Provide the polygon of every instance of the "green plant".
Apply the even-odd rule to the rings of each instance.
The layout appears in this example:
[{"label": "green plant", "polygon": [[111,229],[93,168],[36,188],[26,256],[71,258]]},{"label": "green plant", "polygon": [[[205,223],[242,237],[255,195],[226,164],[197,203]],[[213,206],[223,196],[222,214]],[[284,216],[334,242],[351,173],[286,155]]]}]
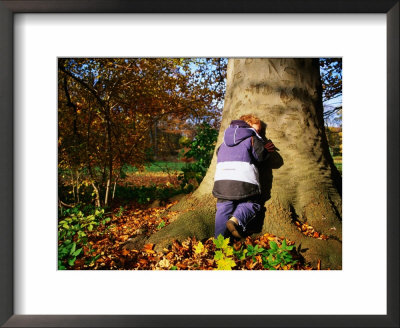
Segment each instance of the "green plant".
[{"label": "green plant", "polygon": [[92,230],[100,224],[104,225],[110,221],[110,218],[103,218],[104,213],[104,209],[96,209],[92,215],[85,216],[84,213],[78,210],[71,210],[69,216],[59,221],[58,226],[58,269],[63,270],[73,266],[77,258],[82,254],[83,246],[87,244],[87,232]]},{"label": "green plant", "polygon": [[235,251],[234,249],[234,254],[237,259],[241,261],[251,257],[253,262],[255,262],[256,261],[255,256],[261,254],[261,255],[265,254],[266,250],[258,245],[254,246],[250,245],[247,245],[247,249],[246,247],[244,250],[243,245],[239,250]]},{"label": "green plant", "polygon": [[233,251],[234,253],[233,247],[229,246],[229,244],[230,238],[225,238],[220,234],[217,239],[214,239],[213,242],[218,250],[215,251],[214,259],[216,262],[217,266],[217,270],[232,270],[232,268],[237,265],[236,264],[233,258]]},{"label": "green plant", "polygon": [[247,256],[252,257],[252,260],[255,261],[255,256],[259,254],[263,254],[265,251],[265,249],[261,247],[259,247],[259,245],[254,246],[250,245],[248,245],[247,248]]},{"label": "green plant", "polygon": [[279,247],[277,243],[273,241],[269,242],[270,249],[266,250],[266,252],[263,252],[263,267],[274,271],[279,264],[282,268],[289,265],[292,266],[297,263],[297,260],[293,260],[293,258],[290,252],[294,246],[287,246],[286,241],[287,240],[283,240],[282,245]]},{"label": "green plant", "polygon": [[179,145],[183,147],[188,147],[190,145],[191,141],[188,137],[184,136],[182,136],[178,141]]},{"label": "green plant", "polygon": [[58,270],[62,270],[66,269],[66,261],[69,266],[73,266],[77,257],[81,253],[82,249],[83,248],[80,248],[76,249],[78,243],[70,241],[69,239],[64,241],[60,246],[59,244],[58,255]]},{"label": "green plant", "polygon": [[119,217],[123,214],[124,210],[124,208],[125,207],[121,206],[120,207],[117,214],[115,215],[118,217]]},{"label": "green plant", "polygon": [[163,229],[161,228],[165,227],[166,224],[164,220],[163,220],[158,224],[157,229],[158,230]]},{"label": "green plant", "polygon": [[184,155],[187,159],[192,158],[196,161],[193,163],[188,163],[181,169],[183,173],[178,176],[178,179],[183,187],[194,182],[194,181],[199,185],[205,175],[210,164],[217,139],[218,131],[207,123],[202,123],[196,130],[196,136],[190,144],[190,148]]},{"label": "green plant", "polygon": [[[214,259],[216,261],[218,270],[231,270],[237,263],[235,262],[250,259],[254,262],[253,263],[257,261],[256,256],[261,256],[263,267],[270,270],[275,270],[279,267],[283,269],[292,269],[297,262],[290,252],[293,250],[294,246],[288,246],[285,239],[279,247],[276,242],[272,241],[269,242],[269,250],[258,245],[247,245],[244,249],[243,245],[239,250],[234,250],[233,247],[229,246],[229,238],[225,238],[220,234],[217,239],[212,239],[217,249],[215,252]],[[200,254],[204,251],[204,247],[200,242],[195,248],[195,253]]]},{"label": "green plant", "polygon": [[90,265],[94,263],[97,259],[101,257],[101,254],[98,254],[94,256],[92,256],[92,253],[96,251],[92,248],[91,244],[88,244],[88,250],[86,255],[90,255],[90,258],[85,261],[86,266],[87,265]]}]

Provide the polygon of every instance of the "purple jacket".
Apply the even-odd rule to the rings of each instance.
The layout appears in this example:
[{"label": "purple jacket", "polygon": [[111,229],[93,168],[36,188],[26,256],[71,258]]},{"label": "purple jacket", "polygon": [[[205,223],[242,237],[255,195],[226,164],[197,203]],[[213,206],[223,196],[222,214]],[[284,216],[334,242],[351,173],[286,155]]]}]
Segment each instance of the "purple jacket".
[{"label": "purple jacket", "polygon": [[220,145],[217,151],[217,163],[214,181],[214,187],[212,192],[214,196],[221,199],[236,200],[252,197],[260,194],[260,188],[258,170],[258,164],[268,158],[268,153],[264,148],[264,141],[253,128],[243,121],[235,119],[225,131],[224,136],[224,143]]}]

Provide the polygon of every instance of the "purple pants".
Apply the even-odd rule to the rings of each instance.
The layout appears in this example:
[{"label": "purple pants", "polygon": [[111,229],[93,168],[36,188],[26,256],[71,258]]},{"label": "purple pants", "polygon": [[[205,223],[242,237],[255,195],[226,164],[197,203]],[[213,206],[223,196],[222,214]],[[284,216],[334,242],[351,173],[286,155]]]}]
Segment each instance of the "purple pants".
[{"label": "purple pants", "polygon": [[240,225],[243,231],[245,231],[247,225],[251,220],[255,218],[258,213],[261,209],[261,205],[255,202],[246,201],[240,200],[231,201],[227,200],[222,201],[218,200],[217,205],[217,209],[215,221],[215,239],[221,233],[224,237],[226,232],[226,223],[232,216],[238,219]]}]

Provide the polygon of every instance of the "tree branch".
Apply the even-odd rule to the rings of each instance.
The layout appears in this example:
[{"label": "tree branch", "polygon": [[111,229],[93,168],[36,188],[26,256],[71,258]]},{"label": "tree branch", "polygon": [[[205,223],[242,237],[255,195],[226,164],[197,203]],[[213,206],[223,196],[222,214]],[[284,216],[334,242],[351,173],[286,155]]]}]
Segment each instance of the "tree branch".
[{"label": "tree branch", "polygon": [[92,88],[84,81],[65,69],[59,61],[58,66],[58,67],[61,71],[75,80],[83,86],[97,99],[100,104],[102,109],[104,109],[104,102],[93,88]]}]

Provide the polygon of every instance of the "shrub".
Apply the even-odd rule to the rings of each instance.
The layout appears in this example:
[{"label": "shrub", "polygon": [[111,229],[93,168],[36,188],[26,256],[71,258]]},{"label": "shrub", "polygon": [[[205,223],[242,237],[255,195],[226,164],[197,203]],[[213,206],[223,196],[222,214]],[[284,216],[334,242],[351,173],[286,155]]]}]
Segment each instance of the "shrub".
[{"label": "shrub", "polygon": [[87,232],[92,230],[97,226],[101,224],[104,225],[112,220],[109,218],[103,218],[104,213],[104,209],[96,209],[92,215],[85,216],[83,212],[75,208],[70,210],[68,218],[67,216],[58,222],[58,269],[63,270],[73,266],[77,258],[82,254],[83,246],[87,244]]},{"label": "shrub", "polygon": [[218,131],[207,123],[204,123],[196,128],[196,135],[192,142],[189,144],[190,149],[184,155],[186,159],[192,158],[196,161],[193,163],[187,163],[182,169],[183,173],[178,176],[178,178],[183,188],[189,184],[200,184],[205,175],[210,164],[218,135]]}]

